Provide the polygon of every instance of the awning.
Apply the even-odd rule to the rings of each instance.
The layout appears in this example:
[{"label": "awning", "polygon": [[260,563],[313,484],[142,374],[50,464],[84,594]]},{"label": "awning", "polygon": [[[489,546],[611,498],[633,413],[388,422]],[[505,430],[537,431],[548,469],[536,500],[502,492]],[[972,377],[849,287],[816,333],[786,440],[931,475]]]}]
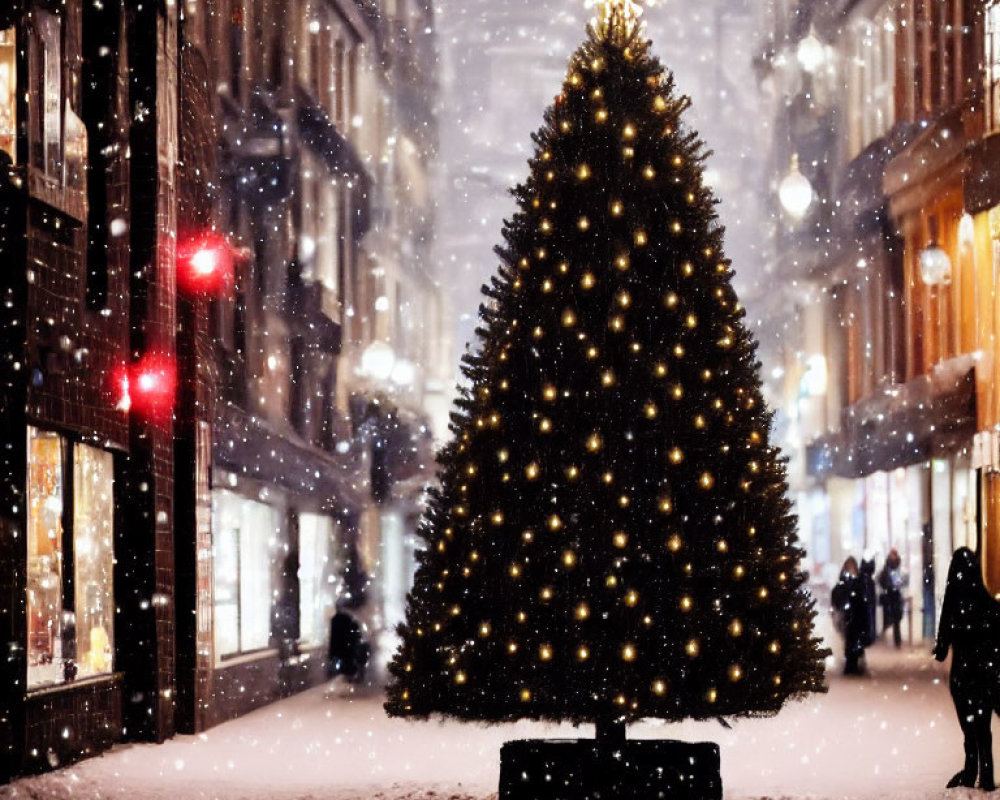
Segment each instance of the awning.
[{"label": "awning", "polygon": [[953,452],[971,440],[976,430],[975,368],[971,356],[961,356],[936,366],[933,372],[865,398],[844,410],[841,430],[817,438],[806,447],[806,466],[808,475],[820,480],[833,476],[853,478],[921,463],[933,457]]}]

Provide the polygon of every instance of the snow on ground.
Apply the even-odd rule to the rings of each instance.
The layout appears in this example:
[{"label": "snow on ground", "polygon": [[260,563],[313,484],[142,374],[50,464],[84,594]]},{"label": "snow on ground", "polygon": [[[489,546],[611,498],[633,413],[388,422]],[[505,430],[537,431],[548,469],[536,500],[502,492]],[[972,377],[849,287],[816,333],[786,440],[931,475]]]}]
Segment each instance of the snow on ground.
[{"label": "snow on ground", "polygon": [[[445,722],[409,722],[385,718],[379,697],[353,697],[319,687],[194,736],[179,736],[161,745],[123,745],[106,754],[56,772],[0,787],[0,800],[350,800],[490,800],[496,797],[500,746],[507,739],[533,737],[590,737],[592,729],[524,723],[491,727]],[[880,645],[870,651],[870,677],[848,679],[831,672],[829,693],[787,706],[776,718],[737,721],[730,731],[713,722],[670,725],[652,722],[630,727],[630,737],[714,740],[721,745],[726,800],[969,800],[988,796],[976,790],[942,790],[946,781],[962,764],[961,736],[948,692],[946,669],[932,661],[926,649],[897,652]]]}]

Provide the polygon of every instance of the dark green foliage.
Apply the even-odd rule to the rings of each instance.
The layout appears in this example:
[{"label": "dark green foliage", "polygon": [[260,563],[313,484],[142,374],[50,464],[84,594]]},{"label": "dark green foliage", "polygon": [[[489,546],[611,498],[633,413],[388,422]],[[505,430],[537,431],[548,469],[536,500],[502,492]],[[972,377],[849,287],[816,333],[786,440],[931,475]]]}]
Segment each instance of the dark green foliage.
[{"label": "dark green foliage", "polygon": [[464,361],[467,382],[452,418],[452,441],[439,453],[441,487],[434,492],[420,531],[426,542],[392,671],[388,710],[395,715],[442,715],[489,721],[534,718],[583,722],[607,717],[685,719],[774,713],[787,698],[822,689],[824,651],[812,634],[813,604],[805,590],[782,457],[769,442],[770,415],[763,402],[753,339],[744,326],[710,193],[702,182],[703,143],[680,120],[688,99],[674,95],[672,80],[640,39],[620,28],[594,31],[573,57],[564,90],[546,114],[527,181],[514,190],[520,208],[504,229],[503,265],[485,290],[479,351]]}]

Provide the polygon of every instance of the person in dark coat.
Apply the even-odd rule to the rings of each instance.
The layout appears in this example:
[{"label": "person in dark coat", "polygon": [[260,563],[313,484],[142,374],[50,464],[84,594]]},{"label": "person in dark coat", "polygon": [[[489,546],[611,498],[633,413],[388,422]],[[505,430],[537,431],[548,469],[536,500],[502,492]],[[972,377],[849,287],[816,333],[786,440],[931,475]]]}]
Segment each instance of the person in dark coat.
[{"label": "person in dark coat", "polygon": [[369,655],[369,647],[364,638],[361,626],[353,616],[341,607],[331,618],[327,669],[329,678],[344,675],[350,682],[362,682]]},{"label": "person in dark coat", "polygon": [[839,627],[844,637],[845,660],[843,674],[848,675],[863,675],[860,659],[864,652],[868,639],[870,620],[865,597],[864,585],[860,575],[856,559],[851,555],[844,562],[838,582],[832,590],[831,600],[834,611],[839,615],[840,623]]},{"label": "person in dark coat", "polygon": [[989,792],[995,788],[992,749],[991,721],[1000,699],[998,688],[998,671],[1000,667],[1000,605],[990,595],[984,584],[979,559],[968,547],[955,550],[950,566],[936,643],[933,653],[937,661],[944,661],[951,648],[950,690],[964,738],[965,761],[963,768],[949,780],[947,787],[974,787],[978,778],[980,788]]},{"label": "person in dark coat", "polygon": [[883,608],[883,633],[891,627],[893,631],[893,641],[896,648],[901,648],[901,624],[904,607],[902,590],[905,580],[901,568],[901,557],[896,549],[891,549],[884,565],[879,575],[878,581],[881,592],[879,600]]}]

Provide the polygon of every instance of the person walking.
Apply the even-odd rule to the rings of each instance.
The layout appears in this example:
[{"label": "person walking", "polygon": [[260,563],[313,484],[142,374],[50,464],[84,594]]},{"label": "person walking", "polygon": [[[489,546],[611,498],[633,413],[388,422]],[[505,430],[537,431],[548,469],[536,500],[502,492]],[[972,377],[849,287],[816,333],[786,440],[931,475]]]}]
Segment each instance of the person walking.
[{"label": "person walking", "polygon": [[844,638],[844,651],[845,655],[843,675],[860,675],[865,674],[860,661],[868,640],[870,620],[865,595],[864,586],[856,559],[850,555],[845,561],[838,580],[831,593],[831,603],[838,620],[838,627]]},{"label": "person walking", "polygon": [[964,739],[965,760],[963,768],[948,781],[947,787],[974,787],[978,778],[980,789],[991,791],[995,788],[992,746],[991,721],[1000,699],[998,688],[998,671],[1000,667],[1000,605],[990,595],[984,584],[979,557],[968,548],[962,547],[955,551],[950,565],[934,653],[935,660],[944,661],[950,649],[952,653],[949,687]]},{"label": "person walking", "polygon": [[894,547],[889,553],[882,569],[879,574],[878,581],[881,590],[879,601],[883,609],[883,634],[891,627],[893,632],[893,643],[896,648],[900,648],[902,643],[901,634],[901,623],[903,615],[904,605],[902,590],[905,583],[905,578],[901,569],[901,557]]},{"label": "person walking", "polygon": [[370,647],[365,640],[361,624],[341,606],[331,618],[327,669],[328,677],[332,678],[343,674],[350,683],[364,683],[366,665],[370,657]]}]

